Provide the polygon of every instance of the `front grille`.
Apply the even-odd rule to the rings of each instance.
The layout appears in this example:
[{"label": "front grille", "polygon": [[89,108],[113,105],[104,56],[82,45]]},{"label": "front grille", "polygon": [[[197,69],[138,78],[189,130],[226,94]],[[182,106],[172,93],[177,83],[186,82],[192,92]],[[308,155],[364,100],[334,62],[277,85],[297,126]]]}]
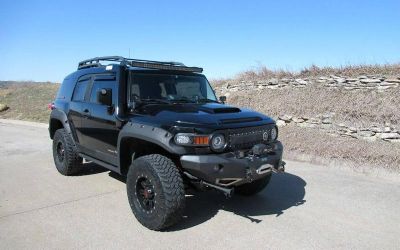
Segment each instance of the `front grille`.
[{"label": "front grille", "polygon": [[[228,146],[233,150],[248,149],[259,143],[266,143],[270,141],[270,132],[274,125],[265,125],[267,126],[249,127],[245,128],[233,129],[228,130],[228,136],[227,134],[228,142]],[[268,138],[266,142],[263,138],[264,133],[267,133]]]}]

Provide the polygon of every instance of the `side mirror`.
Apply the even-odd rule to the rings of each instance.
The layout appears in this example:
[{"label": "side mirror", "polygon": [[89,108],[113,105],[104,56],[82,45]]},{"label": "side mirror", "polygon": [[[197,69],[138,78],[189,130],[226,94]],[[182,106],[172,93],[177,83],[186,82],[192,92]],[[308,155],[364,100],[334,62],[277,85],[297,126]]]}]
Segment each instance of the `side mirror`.
[{"label": "side mirror", "polygon": [[97,92],[97,102],[103,105],[110,106],[112,106],[112,89],[102,89]]},{"label": "side mirror", "polygon": [[220,96],[219,98],[220,102],[225,103],[227,98],[225,97],[227,96]]}]

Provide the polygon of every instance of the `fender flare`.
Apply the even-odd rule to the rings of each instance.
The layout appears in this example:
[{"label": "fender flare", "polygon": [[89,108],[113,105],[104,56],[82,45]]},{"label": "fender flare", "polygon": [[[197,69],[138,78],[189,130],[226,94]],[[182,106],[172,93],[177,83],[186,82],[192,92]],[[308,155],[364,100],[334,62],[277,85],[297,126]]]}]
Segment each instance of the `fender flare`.
[{"label": "fender flare", "polygon": [[159,146],[168,152],[174,154],[183,154],[187,152],[183,147],[176,145],[172,143],[174,135],[171,133],[161,128],[149,125],[142,124],[136,123],[128,122],[123,128],[120,132],[118,138],[118,151],[120,152],[121,143],[124,139],[128,138],[132,138],[139,139],[155,144]]},{"label": "fender flare", "polygon": [[67,115],[63,111],[55,109],[51,112],[50,116],[49,125],[49,129],[50,137],[52,138],[53,134],[52,136],[53,127],[52,120],[56,120],[60,122],[68,134],[70,134],[74,142],[75,142],[74,138],[72,135],[72,133],[70,125],[68,121]]}]

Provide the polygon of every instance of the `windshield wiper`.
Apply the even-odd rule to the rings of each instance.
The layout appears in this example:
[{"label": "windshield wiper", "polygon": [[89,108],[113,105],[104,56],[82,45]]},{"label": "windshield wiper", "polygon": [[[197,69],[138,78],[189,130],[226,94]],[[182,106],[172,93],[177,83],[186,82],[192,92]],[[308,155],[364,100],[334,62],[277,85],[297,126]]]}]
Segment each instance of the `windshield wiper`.
[{"label": "windshield wiper", "polygon": [[171,104],[171,102],[167,101],[168,100],[158,99],[149,98],[145,99],[141,99],[137,98],[135,101],[135,107],[138,108],[145,105],[154,104]]},{"label": "windshield wiper", "polygon": [[175,100],[170,100],[171,102],[178,103],[194,103],[194,101],[193,100],[185,99],[173,99]]},{"label": "windshield wiper", "polygon": [[209,102],[214,103],[220,103],[218,101],[206,98],[200,98],[202,99],[198,99],[197,102],[200,103],[211,103]]},{"label": "windshield wiper", "polygon": [[140,99],[139,102],[146,103],[155,103],[170,104],[171,102],[167,100],[162,99],[148,98],[146,99]]}]

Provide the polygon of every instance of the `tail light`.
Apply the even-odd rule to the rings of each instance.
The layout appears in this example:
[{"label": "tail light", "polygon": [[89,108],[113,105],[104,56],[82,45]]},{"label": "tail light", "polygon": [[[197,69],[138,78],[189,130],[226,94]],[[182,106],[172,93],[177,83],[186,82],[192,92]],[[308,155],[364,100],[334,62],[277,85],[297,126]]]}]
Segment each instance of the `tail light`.
[{"label": "tail light", "polygon": [[49,103],[48,105],[48,109],[51,110],[55,109],[55,107],[54,103]]}]

